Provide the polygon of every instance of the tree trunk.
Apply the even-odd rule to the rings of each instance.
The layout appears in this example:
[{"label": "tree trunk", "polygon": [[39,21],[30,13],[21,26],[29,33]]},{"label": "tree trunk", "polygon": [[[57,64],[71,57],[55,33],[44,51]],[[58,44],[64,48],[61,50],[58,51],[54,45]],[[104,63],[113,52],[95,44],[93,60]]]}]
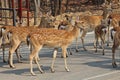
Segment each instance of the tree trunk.
[{"label": "tree trunk", "polygon": [[59,14],[63,14],[61,12],[61,2],[63,1],[59,0]]},{"label": "tree trunk", "polygon": [[[9,14],[10,11],[6,10],[5,14],[6,18],[6,24],[8,24],[8,20]],[[5,0],[5,8],[9,8],[8,0]]]},{"label": "tree trunk", "polygon": [[[5,8],[5,2],[2,0],[1,1],[1,8]],[[5,17],[5,10],[2,10],[2,17]]]},{"label": "tree trunk", "polygon": [[[5,23],[7,26],[9,14],[9,11],[5,10],[2,10],[2,17],[6,17],[5,18]],[[5,1],[1,0],[1,8],[9,8],[9,5],[7,0],[3,0]],[[4,18],[2,18],[2,19],[3,19]]]},{"label": "tree trunk", "polygon": [[66,3],[66,10],[68,10],[68,1],[70,0],[67,0]]},{"label": "tree trunk", "polygon": [[[38,14],[39,10],[38,7],[39,9],[38,5],[38,1],[36,0],[34,0],[35,9],[34,14],[34,25],[38,24],[36,23],[37,21]],[[40,1],[41,0],[39,0],[39,1]],[[40,6],[40,5],[39,4],[39,6]]]}]

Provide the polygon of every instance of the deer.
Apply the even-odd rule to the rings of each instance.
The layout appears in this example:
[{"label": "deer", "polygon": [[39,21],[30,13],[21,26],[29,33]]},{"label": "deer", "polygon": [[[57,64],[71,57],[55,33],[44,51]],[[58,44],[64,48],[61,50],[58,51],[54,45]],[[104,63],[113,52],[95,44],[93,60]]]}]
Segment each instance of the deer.
[{"label": "deer", "polygon": [[[58,30],[64,30],[69,31],[73,29],[74,28],[70,26],[66,26],[68,25],[68,21],[70,23],[68,20],[64,20],[66,21],[62,21],[58,26]],[[69,48],[70,51],[69,54],[72,55],[72,50],[70,46],[70,50]],[[76,39],[76,44],[77,42],[77,37]],[[68,58],[68,54],[67,52],[67,56]],[[61,57],[63,57],[62,55]]]},{"label": "deer", "polygon": [[[81,37],[82,43],[84,50],[87,50],[84,45],[84,37],[85,37],[87,32],[94,31],[96,31],[94,30],[98,28],[96,27],[99,27],[103,25],[103,23],[106,27],[107,29],[107,27],[109,23],[108,24],[109,20],[110,19],[107,19],[100,15],[94,15],[90,16],[84,16],[79,20],[80,24],[82,24],[81,28],[80,26],[82,33]],[[95,47],[96,43],[94,40],[94,45]],[[76,48],[77,50],[75,51],[78,51],[78,48]],[[98,36],[96,33],[94,34]],[[101,30],[100,33],[102,30],[101,28]],[[102,36],[102,35],[101,34],[101,36]],[[99,35],[99,37],[100,37],[100,36]],[[76,44],[76,46],[77,46],[77,45]],[[104,54],[104,51],[103,52]]]},{"label": "deer", "polygon": [[[115,19],[113,19],[112,22],[113,29],[112,27],[111,32],[111,39],[113,40],[112,51],[112,64],[113,68],[116,68],[117,66],[115,59],[115,52],[118,47],[119,47],[120,43],[120,27],[117,20]],[[113,36],[113,32],[114,30],[114,34]]]},{"label": "deer", "polygon": [[[1,30],[0,41],[0,45],[4,46],[2,47],[3,51],[3,62],[6,62],[5,57],[5,44],[7,44],[11,46],[10,44],[11,44],[10,40],[7,38],[9,38],[7,32],[13,29],[17,29],[16,28],[15,26],[4,26],[4,28],[2,25]],[[17,48],[15,51],[17,56],[18,62],[21,62],[20,58],[23,57],[18,53]],[[5,29],[6,27],[6,31],[3,30],[3,28]],[[4,40],[4,41],[3,42],[3,40]]]},{"label": "deer", "polygon": [[[9,65],[11,68],[15,68],[15,66],[13,64],[13,53],[14,53],[16,49],[18,49],[20,45],[22,42],[26,42],[26,38],[28,34],[36,32],[39,32],[40,30],[40,28],[37,28],[33,26],[28,26],[30,27],[26,26],[22,27],[23,26],[19,27],[15,27],[12,29],[8,29],[11,27],[7,26],[3,26],[5,27],[1,27],[7,32],[5,33],[10,33],[11,34],[11,38],[10,42],[11,40],[11,45],[12,45],[9,50],[9,56],[8,61],[9,59]],[[39,61],[39,57],[38,55],[38,59]],[[19,60],[21,63],[20,59]]]},{"label": "deer", "polygon": [[104,56],[104,49],[105,41],[105,37],[107,30],[106,31],[107,27],[105,25],[101,24],[102,25],[98,25],[95,29],[94,34],[95,32],[95,42],[93,43],[95,43],[94,47],[96,48],[95,52],[97,52],[97,47],[98,41],[100,38],[102,47],[103,52],[102,52]]},{"label": "deer", "polygon": [[[39,31],[39,28],[33,27],[35,26],[27,27],[14,27],[14,28],[9,30],[8,27],[9,26],[5,26],[2,28],[4,28],[6,32],[11,34],[11,38],[10,42],[11,40],[11,45],[12,45],[9,50],[9,54],[8,61],[9,59],[8,63],[9,61],[9,65],[11,68],[15,68],[15,66],[13,64],[13,54],[16,50],[16,48],[17,50],[22,42],[26,42],[26,36],[30,33],[34,32]],[[22,62],[20,60],[19,58],[19,62]],[[38,59],[39,59],[39,58],[38,57]]]},{"label": "deer", "polygon": [[[96,29],[94,28],[101,24],[101,20],[104,18],[102,16],[98,16],[94,15],[96,16],[92,15],[94,16],[84,16],[79,20],[80,26],[81,24],[83,25],[79,28],[81,28],[81,33],[82,31],[81,37],[80,37],[82,41],[82,45],[85,51],[87,50],[84,45],[84,38],[87,32],[90,31],[94,31]],[[79,51],[77,47],[76,49],[76,51]],[[77,44],[75,45],[77,46]]]},{"label": "deer", "polygon": [[[107,12],[109,21],[108,32],[108,43],[109,41],[109,37],[110,35],[112,40],[112,36],[113,35],[109,34],[109,30],[111,33],[112,28],[114,28],[115,24],[118,25],[120,25],[120,14],[113,12],[115,13],[108,13]],[[109,42],[108,45],[109,47]]]},{"label": "deer", "polygon": [[112,52],[112,64],[113,68],[116,68],[117,66],[115,59],[115,50],[119,47],[120,43],[120,30],[119,32],[120,28],[119,31],[118,29],[114,35],[113,41]]},{"label": "deer", "polygon": [[112,25],[111,32],[111,38],[113,41],[113,30],[115,32],[116,31],[120,31],[120,27],[118,26],[120,26],[117,19],[115,17],[113,20],[112,18],[111,25]]},{"label": "deer", "polygon": [[[66,50],[67,48],[78,35],[79,33],[79,27],[77,23],[78,22],[75,22],[75,26],[72,27],[74,28],[70,31],[63,30],[51,29],[45,29],[47,28],[40,29],[41,31],[34,33],[29,34],[27,37],[27,41],[28,45],[30,42],[33,46],[34,47],[32,51],[29,56],[30,62],[30,72],[32,75],[36,75],[33,71],[33,66],[32,61],[33,63],[33,58],[35,58],[35,60],[38,66],[40,72],[43,73],[43,71],[40,66],[37,59],[37,56],[42,47],[46,46],[52,48],[50,47],[57,48],[61,48],[62,50],[62,54],[64,59],[65,69],[68,73],[69,70],[67,64],[66,56],[67,50]],[[57,50],[55,50],[53,54],[53,58],[51,66],[51,72],[55,72],[54,67],[54,63],[56,58],[57,52]],[[71,26],[71,24],[68,25]]]}]

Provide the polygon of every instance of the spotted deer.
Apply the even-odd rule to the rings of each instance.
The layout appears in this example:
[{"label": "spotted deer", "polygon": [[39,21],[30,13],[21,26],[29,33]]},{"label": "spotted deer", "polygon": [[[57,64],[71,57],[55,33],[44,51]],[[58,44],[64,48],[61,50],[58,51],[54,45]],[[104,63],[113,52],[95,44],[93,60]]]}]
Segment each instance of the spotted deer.
[{"label": "spotted deer", "polygon": [[[120,27],[117,20],[115,19],[113,19],[112,22],[113,29],[112,27],[111,32],[111,39],[113,40],[112,51],[112,64],[113,68],[116,68],[117,66],[115,59],[115,52],[118,47],[119,47],[120,43]],[[113,33],[114,30],[114,35]]]},{"label": "spotted deer", "polygon": [[95,43],[94,47],[96,48],[95,52],[97,52],[97,47],[99,38],[101,40],[101,44],[103,52],[103,56],[104,54],[104,50],[105,40],[105,36],[107,31],[106,27],[107,28],[106,26],[102,24],[103,25],[99,25],[96,27],[94,33],[95,31]]},{"label": "spotted deer", "polygon": [[[19,48],[20,44],[20,43],[25,42],[26,42],[26,36],[32,31],[36,29],[32,27],[27,28],[29,27],[19,27],[7,26],[3,26],[5,27],[1,27],[4,29],[6,34],[10,33],[11,34],[12,34],[11,38],[10,42],[11,40],[11,46],[9,50],[9,59],[8,57],[10,67],[14,68],[15,66],[13,64],[13,53]],[[21,62],[20,58],[18,58],[18,61]]]},{"label": "spotted deer", "polygon": [[119,30],[117,30],[114,36],[113,40],[112,53],[112,64],[113,68],[117,67],[117,65],[115,59],[115,50],[119,47],[120,43],[120,30],[119,32],[120,28]]},{"label": "spotted deer", "polygon": [[[36,75],[35,74],[33,71],[33,66],[32,61],[33,63],[33,58],[35,58],[37,64],[40,72],[42,73],[43,71],[40,66],[38,62],[37,57],[38,53],[43,46],[53,47],[56,48],[60,48],[58,47],[62,48],[62,54],[64,58],[65,68],[66,71],[69,71],[67,64],[66,56],[67,50],[66,50],[67,48],[74,39],[78,36],[79,32],[79,27],[76,21],[75,25],[71,31],[62,30],[52,29],[46,29],[44,28],[40,30],[42,31],[38,32],[29,34],[27,38],[27,42],[29,43],[29,42],[33,45],[34,49],[33,50],[30,54],[29,59],[30,57],[30,71],[32,75]],[[54,51],[52,64],[51,65],[51,71],[54,72],[55,72],[54,68],[54,64],[56,57],[57,53],[57,49],[56,51]],[[71,26],[71,25],[72,24],[68,25]]]},{"label": "spotted deer", "polygon": [[[100,25],[101,25],[101,21],[103,18],[103,16],[98,16],[95,15],[91,16],[83,16],[79,21],[80,25],[82,25],[80,28],[82,33],[81,36],[82,43],[84,50],[87,50],[84,45],[84,37],[85,37],[87,32],[92,31],[94,31],[97,26]],[[78,51],[78,48],[76,48],[76,51]],[[77,43],[76,46],[78,45]]]},{"label": "spotted deer", "polygon": [[120,31],[120,26],[117,19],[113,18],[115,19],[112,19],[111,26],[112,24],[111,33],[111,38],[113,41],[113,31],[116,32],[116,31]]},{"label": "spotted deer", "polygon": [[[5,57],[5,46],[6,44],[10,45],[9,48],[11,45],[11,43],[9,39],[7,38],[9,38],[7,32],[13,29],[17,29],[16,28],[15,26],[3,26],[5,27],[1,27],[1,32],[0,41],[0,45],[2,45],[3,53],[3,62],[6,62]],[[20,60],[20,57],[23,57],[18,53],[17,48],[15,51],[17,56],[18,62],[22,62]],[[5,31],[3,31],[3,28],[7,30]]]},{"label": "spotted deer", "polygon": [[[2,27],[4,28],[6,32],[11,34],[11,38],[10,42],[11,40],[11,45],[12,45],[9,50],[9,60],[8,58],[10,67],[15,68],[15,66],[13,64],[13,54],[18,47],[19,47],[22,42],[26,42],[26,36],[27,38],[28,34],[38,32],[40,32],[42,28],[40,29],[41,28],[37,28],[33,26],[31,26],[27,27],[29,26],[24,27],[26,26],[22,27],[23,26],[19,27],[15,27],[12,29],[8,29],[10,28],[11,27],[7,26]],[[39,55],[38,58],[39,60]],[[19,59],[19,61],[20,61],[20,60]],[[8,27],[9,27],[9,28],[8,28]]]}]

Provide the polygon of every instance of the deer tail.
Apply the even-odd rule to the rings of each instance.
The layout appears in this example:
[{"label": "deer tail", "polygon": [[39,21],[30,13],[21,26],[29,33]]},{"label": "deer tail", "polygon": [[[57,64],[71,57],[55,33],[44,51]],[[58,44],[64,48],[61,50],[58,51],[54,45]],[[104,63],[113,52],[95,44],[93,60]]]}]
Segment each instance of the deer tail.
[{"label": "deer tail", "polygon": [[27,44],[30,49],[30,35],[28,35],[26,39]]},{"label": "deer tail", "polygon": [[113,41],[113,33],[114,29],[111,29],[111,38]]}]

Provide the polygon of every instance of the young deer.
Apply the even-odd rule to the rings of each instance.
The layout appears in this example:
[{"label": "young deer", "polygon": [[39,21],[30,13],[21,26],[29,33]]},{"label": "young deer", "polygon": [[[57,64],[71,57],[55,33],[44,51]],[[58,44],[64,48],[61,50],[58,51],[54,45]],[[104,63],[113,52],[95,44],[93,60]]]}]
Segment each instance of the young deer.
[{"label": "young deer", "polygon": [[[42,31],[30,34],[27,38],[29,38],[26,40],[32,44],[34,48],[29,57],[30,59],[30,64],[31,68],[30,66],[30,71],[32,75],[36,75],[35,74],[33,71],[33,67],[32,62],[33,62],[33,58],[35,58],[36,62],[41,73],[43,72],[43,71],[40,66],[38,62],[37,57],[38,53],[43,46],[53,47],[56,48],[60,48],[58,47],[62,48],[62,54],[64,58],[65,67],[66,71],[70,71],[69,70],[67,66],[66,56],[67,50],[66,50],[67,48],[74,39],[78,36],[79,32],[79,28],[77,24],[77,21],[74,27],[71,31],[62,30],[50,29],[44,29],[46,28],[40,29]],[[54,63],[56,58],[57,52],[57,50],[55,50],[53,55],[53,59],[51,67],[51,71],[53,72],[55,71],[54,68]],[[71,24],[70,25],[71,27]]]},{"label": "young deer", "polygon": [[104,47],[105,41],[106,29],[107,27],[103,25],[98,25],[95,29],[95,44],[97,44],[93,46],[96,48],[96,51],[94,52],[97,52],[97,48],[98,41],[100,38],[101,42],[103,51],[103,56],[104,54]]}]

